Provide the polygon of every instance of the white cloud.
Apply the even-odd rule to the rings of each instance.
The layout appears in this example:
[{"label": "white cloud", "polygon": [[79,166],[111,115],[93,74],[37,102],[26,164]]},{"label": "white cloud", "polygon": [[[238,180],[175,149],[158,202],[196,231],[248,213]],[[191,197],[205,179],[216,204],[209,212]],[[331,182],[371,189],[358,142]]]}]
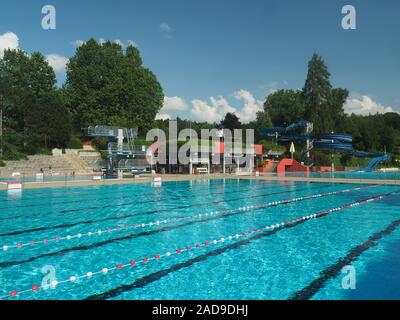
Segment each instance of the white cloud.
[{"label": "white cloud", "polygon": [[257,112],[262,110],[263,108],[263,102],[255,99],[254,97],[249,91],[245,90],[240,90],[234,93],[234,98],[238,100],[242,100],[244,101],[244,105],[242,109],[241,109],[239,113],[239,117],[243,123],[247,123],[256,119],[256,114]]},{"label": "white cloud", "polygon": [[196,99],[192,101],[192,108],[191,113],[194,120],[202,122],[220,122],[223,116],[219,111],[217,107],[211,106],[205,101],[197,99]]},{"label": "white cloud", "polygon": [[165,96],[164,98],[164,102],[163,107],[161,111],[183,111],[187,110],[187,105],[184,99],[181,98],[176,96],[172,97],[169,97]]},{"label": "white cloud", "polygon": [[[132,40],[127,40],[127,41],[125,44],[122,40],[118,39],[117,39],[113,41],[113,42],[121,46],[123,50],[124,50],[129,46],[131,45],[137,48],[139,48],[138,47],[137,43]],[[104,39],[100,39],[100,43],[102,44],[106,41]]]},{"label": "white cloud", "polygon": [[17,35],[15,33],[11,32],[7,32],[1,35],[0,36],[0,57],[1,59],[4,55],[4,51],[7,49],[18,49],[19,45],[19,39]]},{"label": "white cloud", "polygon": [[183,98],[177,96],[171,97],[169,97],[165,96],[163,106],[159,112],[159,113],[156,118],[157,119],[171,119],[176,117],[177,116],[181,116],[182,118],[182,113],[184,113],[188,108],[187,104]]},{"label": "white cloud", "polygon": [[46,59],[49,64],[54,70],[56,72],[65,71],[67,62],[69,61],[69,59],[65,57],[55,54],[50,54],[46,56]]},{"label": "white cloud", "polygon": [[163,23],[159,25],[159,28],[164,32],[168,33],[172,31],[172,29],[169,24],[165,23]]},{"label": "white cloud", "polygon": [[79,47],[81,46],[86,42],[82,40],[77,40],[72,43],[74,47],[78,48]]},{"label": "white cloud", "polygon": [[[0,35],[0,58],[4,57],[4,50],[7,49],[14,49],[14,50],[19,48],[19,38],[14,32],[8,32]],[[65,71],[66,65],[69,59],[65,57],[61,56],[57,54],[50,54],[46,56],[46,60],[49,64],[54,70],[56,72]],[[74,45],[77,45],[81,40],[74,41]]]},{"label": "white cloud", "polygon": [[285,85],[284,81],[282,85],[278,82],[276,81],[272,81],[266,84],[259,85],[258,88],[259,89],[268,95],[272,94],[279,90],[279,88]]},{"label": "white cloud", "polygon": [[156,120],[170,120],[172,117],[168,114],[159,114],[156,116]]},{"label": "white cloud", "polygon": [[240,90],[231,95],[235,100],[242,103],[242,106],[236,107],[232,106],[226,98],[222,96],[215,97],[211,96],[209,100],[193,99],[190,104],[190,108],[183,98],[177,96],[164,98],[164,105],[157,117],[157,119],[170,119],[178,116],[184,119],[190,119],[201,122],[207,122],[211,123],[216,122],[220,122],[228,112],[234,113],[238,116],[242,123],[247,123],[256,119],[256,113],[263,109],[263,102],[258,100],[247,90]]},{"label": "white cloud", "polygon": [[125,45],[121,40],[117,39],[113,41],[115,42],[114,43],[118,44],[119,45],[124,49],[125,47]]},{"label": "white cloud", "polygon": [[231,113],[236,113],[237,110],[229,104],[229,103],[224,97],[220,96],[217,99],[213,97],[210,97],[211,102],[213,107],[216,109],[218,109],[218,112],[221,116],[222,117],[226,115],[226,113],[230,112]]},{"label": "white cloud", "polygon": [[269,95],[274,93],[283,88],[288,87],[289,83],[287,80],[284,80],[280,81],[271,81],[266,84],[259,85],[258,88],[260,90],[265,94],[268,96]]},{"label": "white cloud", "polygon": [[220,122],[228,112],[236,114],[243,123],[247,123],[256,119],[256,113],[264,108],[262,101],[256,100],[250,92],[246,90],[239,90],[232,95],[237,101],[243,101],[243,106],[240,108],[233,107],[223,96],[219,96],[218,98],[210,97],[210,104],[206,101],[196,99],[192,101],[191,115],[194,120],[210,122]]},{"label": "white cloud", "polygon": [[132,40],[128,40],[127,43],[128,46],[134,46],[132,47],[138,48],[138,46],[136,42]]},{"label": "white cloud", "polygon": [[353,113],[359,115],[366,115],[380,113],[394,112],[393,108],[389,106],[385,106],[373,100],[369,96],[363,95],[365,96],[360,96],[353,93],[347,100],[344,106],[345,113],[349,114]]},{"label": "white cloud", "polygon": [[[124,49],[128,46],[132,45],[133,46],[137,48],[138,48],[138,46],[136,42],[132,40],[127,40],[127,42],[125,43],[121,40],[119,39],[118,39],[111,41],[119,45]],[[77,48],[81,46],[87,42],[82,40],[81,40],[77,40],[73,42],[72,41],[72,45]],[[99,44],[103,44],[107,41],[103,38],[100,38],[98,41]]]},{"label": "white cloud", "polygon": [[160,30],[162,31],[167,39],[171,39],[172,37],[171,35],[172,29],[170,25],[166,23],[163,23],[159,25]]}]

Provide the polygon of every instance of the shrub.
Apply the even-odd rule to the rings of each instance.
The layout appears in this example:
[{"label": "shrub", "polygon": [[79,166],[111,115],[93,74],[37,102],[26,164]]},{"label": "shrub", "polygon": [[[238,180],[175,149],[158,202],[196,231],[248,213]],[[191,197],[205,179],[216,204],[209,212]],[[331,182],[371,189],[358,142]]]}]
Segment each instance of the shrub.
[{"label": "shrub", "polygon": [[36,154],[43,155],[52,155],[52,151],[50,149],[44,148],[39,148],[36,152]]},{"label": "shrub", "polygon": [[258,143],[262,145],[263,145],[263,150],[264,152],[271,151],[284,152],[286,149],[286,147],[279,144],[275,144],[277,143],[270,141],[263,139],[265,140],[260,140]]},{"label": "shrub", "polygon": [[108,159],[108,151],[101,150],[99,151],[101,158],[101,159],[105,160]]},{"label": "shrub", "polygon": [[332,163],[332,159],[331,154],[328,153],[323,151],[316,151],[316,150],[313,152],[314,156],[314,165],[317,166],[330,166]]},{"label": "shrub", "polygon": [[67,143],[67,148],[72,149],[81,149],[83,148],[83,144],[81,140],[77,137],[76,136],[72,136],[68,144]]},{"label": "shrub", "polygon": [[6,160],[13,160],[11,161],[18,160],[27,159],[27,155],[19,150],[16,146],[7,143],[6,142],[4,146],[4,150],[3,159]]},{"label": "shrub", "polygon": [[259,158],[258,161],[258,167],[263,167],[264,166],[266,162],[263,158]]},{"label": "shrub", "polygon": [[99,137],[101,138],[96,138],[92,140],[92,146],[96,148],[96,149],[100,151],[101,150],[107,150],[108,148],[108,139],[103,137]]}]

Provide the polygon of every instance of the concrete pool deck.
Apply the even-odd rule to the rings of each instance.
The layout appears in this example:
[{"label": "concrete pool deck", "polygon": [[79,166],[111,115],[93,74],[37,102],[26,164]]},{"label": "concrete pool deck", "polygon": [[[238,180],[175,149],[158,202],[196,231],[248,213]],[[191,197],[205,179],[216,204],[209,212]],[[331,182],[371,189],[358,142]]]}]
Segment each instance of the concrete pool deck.
[{"label": "concrete pool deck", "polygon": [[[400,180],[359,179],[337,178],[321,178],[299,177],[256,176],[228,174],[206,174],[202,175],[168,174],[156,175],[162,177],[162,182],[165,182],[199,180],[210,179],[238,179],[257,180],[270,181],[293,182],[305,182],[328,183],[353,184],[368,184],[391,185],[400,185]],[[95,181],[91,180],[58,181],[38,182],[23,182],[23,189],[38,189],[53,188],[76,187],[98,186],[105,185],[116,185],[131,184],[148,183],[153,182],[153,176],[147,175],[139,178],[107,179]],[[7,183],[1,181],[0,186],[0,190],[7,190]]]}]

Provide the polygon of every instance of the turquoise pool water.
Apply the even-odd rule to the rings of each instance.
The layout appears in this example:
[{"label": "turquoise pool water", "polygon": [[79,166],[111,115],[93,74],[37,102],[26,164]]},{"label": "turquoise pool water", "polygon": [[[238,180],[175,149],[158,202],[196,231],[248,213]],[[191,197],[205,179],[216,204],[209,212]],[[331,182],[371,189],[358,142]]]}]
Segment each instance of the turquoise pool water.
[{"label": "turquoise pool water", "polygon": [[[339,171],[335,172],[311,172],[309,177],[320,178],[335,178],[339,179],[343,178],[348,179],[363,180],[367,179],[378,180],[396,180],[400,182],[400,172],[354,172],[356,171],[350,172],[344,172]],[[307,177],[307,174],[304,172],[286,172],[284,176],[293,177]],[[272,176],[277,176],[277,173],[263,173],[263,175]]]},{"label": "turquoise pool water", "polygon": [[[63,182],[84,181],[89,181],[93,180],[93,176],[91,175],[78,175],[74,176],[70,175],[54,175],[52,176],[46,175],[42,178],[44,179],[38,179],[35,177],[21,175],[23,176],[15,177],[6,177],[0,178],[0,182],[18,181],[25,183],[29,183],[34,182],[38,183],[53,182]],[[116,179],[116,177],[107,177],[104,179]]]},{"label": "turquoise pool water", "polygon": [[[400,228],[399,224],[400,186],[368,186],[337,184],[273,182],[228,179],[162,183],[161,187],[148,184],[55,189],[0,193],[0,296],[4,299],[279,299],[400,299]],[[356,270],[356,290],[343,290],[341,268],[350,263]],[[367,199],[375,200],[319,217],[276,226],[284,222],[361,201]],[[273,225],[277,228],[268,230],[260,229]],[[257,206],[268,203],[267,207]]]},{"label": "turquoise pool water", "polygon": [[[317,178],[340,178],[361,180],[365,179],[380,180],[396,180],[400,183],[400,172],[349,172],[342,172],[338,171],[333,173],[329,172],[311,172],[310,176]],[[38,182],[36,183],[55,182],[65,182],[67,186],[68,182],[79,181],[89,181],[93,180],[93,177],[89,175],[83,176],[73,176],[69,175],[65,176],[61,175],[57,175],[51,176],[45,175],[43,179],[39,180],[34,177],[28,177],[22,176],[14,178],[0,178],[0,182],[5,183],[9,181],[21,181],[25,183]],[[294,177],[306,177],[306,173],[302,172],[286,172],[285,176]],[[263,173],[263,175],[273,176],[277,176],[277,173]],[[116,177],[108,177],[105,179],[116,179]]]}]

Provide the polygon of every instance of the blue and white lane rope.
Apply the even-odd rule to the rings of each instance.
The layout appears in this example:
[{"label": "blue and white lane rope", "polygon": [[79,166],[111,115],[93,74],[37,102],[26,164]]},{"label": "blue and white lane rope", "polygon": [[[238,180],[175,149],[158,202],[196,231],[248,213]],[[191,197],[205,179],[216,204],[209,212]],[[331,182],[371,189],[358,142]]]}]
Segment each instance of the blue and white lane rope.
[{"label": "blue and white lane rope", "polygon": [[70,240],[77,238],[97,236],[100,236],[112,233],[140,229],[157,226],[174,222],[206,218],[219,215],[228,214],[234,214],[240,212],[250,211],[256,209],[279,206],[278,205],[298,202],[318,198],[335,195],[356,191],[369,188],[376,187],[376,185],[371,185],[360,187],[331,192],[282,200],[246,206],[230,209],[197,214],[193,215],[166,219],[143,223],[137,223],[130,225],[120,226],[97,230],[71,235],[65,235],[52,238],[46,238],[38,240],[32,240],[28,242],[18,242],[12,245],[2,245],[1,248],[3,251],[7,251],[11,249],[18,249],[41,245],[42,244],[57,243],[61,241]]},{"label": "blue and white lane rope", "polygon": [[[300,222],[313,219],[317,219],[326,215],[364,204],[380,200],[386,197],[399,192],[397,191],[382,195],[372,197],[334,208],[317,213],[285,221],[280,223],[267,226],[252,230],[245,231],[210,241],[201,242],[161,254],[157,254],[153,256],[148,256],[135,260],[131,260],[125,263],[120,263],[113,266],[104,267],[97,271],[92,272],[90,271],[81,275],[73,275],[61,281],[53,280],[50,287],[55,288],[62,284],[75,282],[81,279],[89,279],[98,275],[105,275],[110,272],[123,269],[129,267],[137,267],[150,262],[169,257],[173,255],[185,253],[218,244],[235,240],[240,238],[247,237],[255,233],[268,232],[283,228],[292,226]],[[7,294],[0,297],[0,299],[5,299],[15,297],[30,292],[35,292],[46,289],[36,284],[27,289],[19,290],[14,290]]]}]

